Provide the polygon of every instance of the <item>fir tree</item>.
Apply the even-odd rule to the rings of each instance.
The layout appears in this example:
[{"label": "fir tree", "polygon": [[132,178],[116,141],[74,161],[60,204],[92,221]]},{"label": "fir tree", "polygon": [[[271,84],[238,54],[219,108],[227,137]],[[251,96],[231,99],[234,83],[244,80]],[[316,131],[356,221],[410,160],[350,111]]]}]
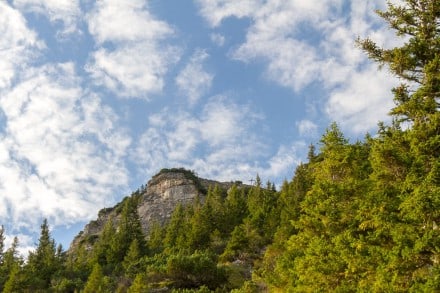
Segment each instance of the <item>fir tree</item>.
[{"label": "fir tree", "polygon": [[[382,254],[385,259],[382,270],[378,276],[377,286],[382,289],[396,291],[400,290],[433,291],[440,290],[440,283],[436,274],[439,265],[437,260],[440,256],[437,244],[440,236],[436,225],[440,220],[439,182],[431,179],[436,177],[438,172],[438,159],[440,155],[440,116],[439,109],[440,87],[440,2],[433,0],[407,0],[397,4],[388,3],[388,11],[378,11],[379,15],[395,30],[397,35],[406,37],[406,42],[401,46],[385,50],[368,38],[358,42],[372,59],[389,68],[392,73],[401,78],[402,84],[393,90],[396,105],[391,112],[395,121],[391,127],[382,127],[380,139],[374,144],[373,149],[376,184],[380,183],[371,197],[370,207],[374,207],[374,198],[382,198],[386,200],[377,207],[383,206],[379,219],[389,229],[380,228],[379,223],[375,223],[376,235],[383,235],[388,245]],[[405,130],[401,130],[401,124],[404,120],[408,125]]]},{"label": "fir tree", "polygon": [[26,272],[29,285],[31,290],[41,290],[49,288],[53,276],[58,269],[58,265],[56,255],[55,241],[51,237],[48,224],[45,218],[41,226],[41,231],[38,245],[35,251],[29,253],[28,260],[26,267]]},{"label": "fir tree", "polygon": [[109,286],[108,282],[104,276],[101,266],[97,262],[94,266],[85,286],[83,292],[86,293],[100,293],[109,292]]}]

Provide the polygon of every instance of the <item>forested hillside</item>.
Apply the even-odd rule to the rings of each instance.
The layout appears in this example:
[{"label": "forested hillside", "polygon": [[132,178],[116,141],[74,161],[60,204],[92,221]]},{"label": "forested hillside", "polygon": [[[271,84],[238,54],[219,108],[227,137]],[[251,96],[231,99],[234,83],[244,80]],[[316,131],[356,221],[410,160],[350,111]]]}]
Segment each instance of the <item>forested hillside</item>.
[{"label": "forested hillside", "polygon": [[380,122],[377,134],[366,136],[362,141],[350,142],[335,123],[331,124],[316,146],[311,145],[307,162],[298,166],[292,179],[283,183],[279,191],[271,182],[264,183],[257,177],[253,186],[233,186],[227,190],[218,187],[207,189],[205,197],[195,199],[192,204],[177,206],[166,225],[152,224],[150,235],[144,235],[137,212],[140,193],[136,191],[119,205],[121,217],[117,224],[109,221],[99,237],[87,239],[74,251],[64,252],[51,237],[47,221],[43,222],[38,246],[25,260],[17,254],[18,238],[9,249],[4,246],[3,228],[0,232],[0,290],[6,292],[314,292],[440,292],[440,121],[439,103],[440,95],[440,2],[435,0],[403,0],[402,6],[389,4],[387,11],[377,12],[405,42],[401,47],[382,48],[370,39],[358,39],[357,44],[374,61],[400,78],[402,84],[393,90],[395,106],[390,112],[393,122],[389,125]]}]

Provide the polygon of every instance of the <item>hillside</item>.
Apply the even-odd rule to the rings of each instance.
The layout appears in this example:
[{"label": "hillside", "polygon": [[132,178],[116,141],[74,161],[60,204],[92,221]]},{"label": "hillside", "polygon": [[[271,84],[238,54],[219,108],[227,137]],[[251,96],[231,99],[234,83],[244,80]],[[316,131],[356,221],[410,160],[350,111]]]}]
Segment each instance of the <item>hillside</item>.
[{"label": "hillside", "polygon": [[[175,208],[179,205],[188,205],[193,203],[197,197],[203,202],[208,190],[217,186],[224,190],[228,190],[233,186],[233,182],[221,182],[197,177],[194,172],[180,168],[175,168],[171,169],[163,169],[157,174],[145,185],[131,195],[137,199],[137,210],[142,228],[143,232],[148,237],[153,223],[158,223],[163,226],[170,218]],[[98,218],[86,225],[84,229],[76,236],[71,245],[70,251],[74,251],[80,243],[96,240],[102,232],[106,224],[111,220],[116,227],[120,221],[124,200],[113,207],[101,209],[98,214]],[[240,188],[247,186],[239,183]],[[123,199],[128,201],[128,198]]]}]

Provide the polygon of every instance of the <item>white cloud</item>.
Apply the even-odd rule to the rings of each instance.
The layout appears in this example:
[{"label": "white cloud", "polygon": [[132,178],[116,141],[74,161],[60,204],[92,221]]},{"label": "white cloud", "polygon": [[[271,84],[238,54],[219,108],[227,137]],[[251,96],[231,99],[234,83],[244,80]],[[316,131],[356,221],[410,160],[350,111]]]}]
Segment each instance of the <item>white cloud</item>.
[{"label": "white cloud", "polygon": [[328,115],[340,123],[343,129],[355,133],[366,133],[372,126],[377,124],[381,118],[383,122],[390,119],[387,115],[393,104],[389,90],[395,85],[397,81],[393,79],[384,71],[378,71],[376,66],[369,66],[361,71],[353,73],[349,76],[346,84],[337,90],[332,91],[325,108]]},{"label": "white cloud", "polygon": [[73,63],[54,65],[47,65],[40,68],[29,68],[18,83],[8,92],[4,92],[0,99],[0,107],[4,114],[5,121],[0,138],[0,206],[6,206],[6,213],[0,214],[0,220],[10,222],[14,229],[24,228],[35,229],[35,221],[44,217],[49,218],[54,225],[64,225],[93,217],[98,209],[112,203],[114,199],[109,194],[127,185],[128,177],[123,160],[131,139],[115,126],[117,118],[111,109],[101,103],[98,96],[85,93],[79,85],[80,81],[76,76]]},{"label": "white cloud", "polygon": [[216,33],[214,33],[210,35],[210,37],[211,41],[218,46],[221,47],[225,44],[225,40],[226,40],[224,35]]},{"label": "white cloud", "polygon": [[29,236],[31,235],[22,234],[14,235],[14,236],[7,234],[8,230],[4,231],[6,232],[4,244],[5,244],[5,249],[9,249],[12,245],[15,236],[16,238],[17,236],[19,245],[18,248],[18,254],[24,257],[28,256],[28,252],[35,249],[35,239]]},{"label": "white cloud", "polygon": [[214,27],[220,25],[223,19],[233,16],[238,18],[247,17],[251,16],[254,13],[255,9],[259,7],[263,1],[261,0],[244,0],[240,1],[218,0],[196,0],[200,8],[200,12],[203,17]]},{"label": "white cloud", "polygon": [[266,146],[258,141],[257,136],[250,130],[261,117],[252,112],[248,105],[237,105],[225,97],[216,96],[211,98],[203,108],[200,114],[191,114],[185,111],[173,109],[168,109],[150,118],[150,126],[142,136],[134,154],[133,160],[139,163],[142,169],[147,170],[153,173],[164,166],[184,166],[198,171],[206,176],[213,176],[224,179],[228,171],[246,163],[247,160],[261,156]]},{"label": "white cloud", "polygon": [[123,2],[116,0],[104,0],[96,3],[94,8],[87,16],[89,30],[99,47],[91,56],[86,68],[97,84],[105,86],[111,90],[117,95],[124,97],[149,98],[151,94],[156,94],[162,91],[164,84],[164,77],[170,66],[176,63],[180,57],[180,51],[177,47],[163,43],[166,39],[173,36],[173,29],[165,22],[158,20],[150,14],[144,2],[139,0],[127,2]]},{"label": "white cloud", "polygon": [[318,127],[315,123],[309,120],[305,119],[296,123],[297,128],[300,135],[303,136],[313,137],[317,135],[317,131]]},{"label": "white cloud", "polygon": [[192,105],[198,101],[202,95],[206,94],[209,90],[211,86],[214,75],[204,70],[203,63],[209,56],[205,51],[201,50],[197,50],[193,55],[188,63],[178,75],[175,80],[180,92],[181,92],[187,96],[189,101],[189,104]]},{"label": "white cloud", "polygon": [[[260,167],[259,174],[262,178],[275,178],[279,181],[275,182],[278,186],[281,182],[281,180],[293,178],[294,171],[296,166],[301,163],[301,156],[303,152],[306,147],[305,143],[301,141],[291,143],[291,145],[281,145],[278,150],[276,154],[269,158],[268,163],[268,167]],[[280,177],[284,175],[284,178]],[[289,175],[289,177],[285,176]]]},{"label": "white cloud", "polygon": [[165,48],[161,51],[157,48],[148,43],[137,43],[139,44],[125,46],[121,45],[115,50],[110,50],[102,48],[92,54],[92,58],[86,68],[97,84],[106,86],[116,94],[125,97],[145,98],[148,99],[150,94],[160,93],[165,85],[164,76],[167,71],[169,65],[173,64],[177,61],[178,51],[173,48]]},{"label": "white cloud", "polygon": [[16,75],[16,68],[24,68],[27,62],[29,61],[38,54],[38,50],[43,48],[44,44],[38,40],[35,32],[27,28],[25,18],[16,10],[7,5],[4,1],[0,1],[0,36],[0,90],[10,86]]},{"label": "white cloud", "polygon": [[13,0],[14,6],[25,12],[30,12],[34,13],[43,14],[47,16],[50,21],[54,23],[58,22],[62,22],[64,26],[63,30],[60,32],[63,34],[69,34],[77,31],[77,22],[81,15],[81,11],[79,5],[79,0]]},{"label": "white cloud", "polygon": [[[246,62],[251,62],[263,60],[266,64],[266,77],[282,86],[291,88],[296,92],[300,92],[310,85],[321,85],[328,93],[328,104],[324,102],[321,110],[332,120],[337,120],[340,124],[353,125],[349,130],[354,133],[375,127],[378,120],[384,120],[389,109],[391,94],[385,95],[396,82],[390,76],[382,73],[376,75],[386,80],[380,80],[380,85],[384,86],[380,92],[374,87],[364,86],[364,78],[372,76],[371,66],[362,52],[355,48],[354,40],[359,36],[370,37],[386,47],[398,44],[402,40],[397,40],[373,11],[378,8],[384,9],[385,4],[380,0],[368,1],[328,0],[316,2],[302,0],[282,1],[274,0],[264,1],[245,1],[240,5],[235,1],[199,1],[200,12],[213,27],[220,26],[222,20],[229,17],[248,17],[251,25],[247,28],[246,39],[232,54],[233,58]],[[354,90],[353,83],[361,86],[362,90]],[[373,98],[375,103],[361,101],[371,101]]]},{"label": "white cloud", "polygon": [[246,181],[255,177],[257,173],[268,179],[282,181],[286,175],[291,176],[300,157],[298,153],[301,149],[301,143],[292,143],[292,145],[283,145],[273,155],[269,149],[268,144],[264,139],[264,134],[255,130],[256,123],[260,123],[262,117],[252,111],[248,105],[240,105],[233,102],[225,96],[216,96],[211,98],[199,113],[192,114],[182,110],[168,109],[149,118],[149,127],[140,138],[138,144],[133,152],[132,160],[138,164],[142,174],[152,175],[163,167],[176,167],[181,166],[197,171],[199,175],[220,180],[241,180]]}]

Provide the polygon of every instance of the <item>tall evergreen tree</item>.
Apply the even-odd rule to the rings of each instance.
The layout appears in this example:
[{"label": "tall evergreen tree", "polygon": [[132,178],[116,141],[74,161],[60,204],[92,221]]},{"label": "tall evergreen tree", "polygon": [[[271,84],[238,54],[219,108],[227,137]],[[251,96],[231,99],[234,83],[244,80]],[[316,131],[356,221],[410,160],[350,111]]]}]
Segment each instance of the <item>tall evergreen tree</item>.
[{"label": "tall evergreen tree", "polygon": [[109,281],[104,275],[101,267],[98,262],[94,266],[85,286],[83,292],[86,293],[100,293],[111,292]]},{"label": "tall evergreen tree", "polygon": [[[389,49],[382,48],[370,39],[358,40],[360,46],[368,53],[369,57],[386,67],[402,80],[402,84],[393,90],[396,105],[391,112],[395,120],[391,127],[382,127],[380,136],[373,146],[372,160],[375,171],[373,175],[377,186],[370,199],[370,207],[381,212],[379,216],[373,216],[371,222],[376,235],[380,235],[384,238],[383,267],[378,276],[377,286],[382,290],[396,291],[401,290],[433,291],[440,290],[440,281],[438,277],[440,252],[438,245],[440,234],[437,225],[440,221],[439,181],[433,178],[438,178],[438,168],[440,153],[440,114],[439,110],[440,84],[440,2],[435,0],[405,0],[395,4],[389,2],[387,11],[379,11],[378,14],[395,30],[397,35],[406,37],[403,45]],[[378,197],[384,200],[381,204],[373,204]],[[401,130],[402,122],[406,122],[405,130]]]},{"label": "tall evergreen tree", "polygon": [[111,241],[112,257],[112,263],[120,268],[119,264],[121,263],[129,250],[131,242],[136,239],[139,251],[141,255],[146,255],[146,241],[141,224],[137,209],[139,197],[137,196],[132,196],[125,199],[124,202],[121,214],[121,219],[116,232],[113,236]]},{"label": "tall evergreen tree", "polygon": [[9,287],[13,288],[17,287],[20,282],[22,283],[23,276],[21,271],[23,262],[22,258],[18,254],[18,238],[14,236],[13,242],[9,248],[3,253],[3,259],[0,265],[0,291],[5,290],[6,283],[9,282]]},{"label": "tall evergreen tree", "polygon": [[25,269],[30,289],[33,290],[41,290],[49,288],[52,278],[58,267],[57,263],[55,241],[51,237],[47,220],[45,218],[41,226],[41,230],[38,245],[35,251],[29,253],[28,260]]}]

